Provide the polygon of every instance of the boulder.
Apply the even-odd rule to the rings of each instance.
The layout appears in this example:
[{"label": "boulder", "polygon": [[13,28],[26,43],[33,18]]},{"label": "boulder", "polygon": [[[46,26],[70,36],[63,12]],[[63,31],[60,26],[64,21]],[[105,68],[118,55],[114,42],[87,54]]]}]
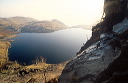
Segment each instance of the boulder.
[{"label": "boulder", "polygon": [[115,51],[115,50],[110,44],[109,46],[109,42],[111,42],[113,38],[110,39],[109,37],[111,37],[111,33],[108,37],[106,35],[105,39],[109,39],[107,41],[103,39],[93,44],[85,50],[80,54],[76,56],[73,60],[68,63],[64,69],[59,79],[59,83],[93,83],[96,79],[96,78],[99,74],[101,72],[105,70],[103,69],[106,69],[110,63],[111,63],[117,58],[120,53],[120,49],[115,49],[119,51]]},{"label": "boulder", "polygon": [[113,26],[113,32],[117,34],[118,35],[124,35],[124,33],[128,32],[128,19],[126,17],[122,22],[117,24]]},{"label": "boulder", "polygon": [[127,83],[128,82],[127,78],[128,80],[128,59],[127,61],[128,57],[128,51],[127,53],[128,49],[128,40],[122,45],[121,52],[121,53],[117,59],[110,64],[109,65],[105,70],[98,75],[96,81],[93,82],[95,83]]}]

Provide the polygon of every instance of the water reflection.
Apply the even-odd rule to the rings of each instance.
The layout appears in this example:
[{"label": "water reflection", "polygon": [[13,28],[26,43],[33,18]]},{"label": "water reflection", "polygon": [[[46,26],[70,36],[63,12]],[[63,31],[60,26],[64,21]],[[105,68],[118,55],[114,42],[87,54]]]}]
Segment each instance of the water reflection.
[{"label": "water reflection", "polygon": [[90,30],[86,30],[81,28],[70,28],[72,29],[67,29],[54,32],[50,33],[20,33],[18,37],[14,38],[13,37],[14,41],[15,42],[11,42],[11,48],[9,50],[9,56],[10,60],[15,61],[15,60],[21,63],[31,64],[31,62],[35,60],[36,57],[43,56],[46,60],[47,64],[48,63],[54,64],[66,61],[74,57],[77,51],[79,51],[80,47],[86,42],[87,38],[87,36],[89,37],[91,36],[91,32]]}]

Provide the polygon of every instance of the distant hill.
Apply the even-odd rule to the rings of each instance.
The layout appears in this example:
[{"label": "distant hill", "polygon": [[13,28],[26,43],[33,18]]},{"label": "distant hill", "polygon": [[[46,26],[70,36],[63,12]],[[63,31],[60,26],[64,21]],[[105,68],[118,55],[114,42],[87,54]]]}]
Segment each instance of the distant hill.
[{"label": "distant hill", "polygon": [[27,25],[25,25],[25,26],[21,28],[21,32],[52,32],[58,30],[67,28],[67,26],[63,23],[59,21],[54,19],[55,20],[49,21],[37,21],[31,22]]},{"label": "distant hill", "polygon": [[0,29],[5,30],[10,30],[16,32],[23,32],[21,33],[28,32],[37,32],[35,33],[42,32],[50,32],[66,28],[68,27],[63,23],[55,19],[51,21],[44,21],[46,20],[42,21],[39,21],[35,19],[26,17],[20,17],[16,16],[18,17],[3,18],[0,18]]},{"label": "distant hill", "polygon": [[92,25],[75,25],[77,26],[72,26],[69,28],[82,28],[87,30],[91,30],[92,29]]}]

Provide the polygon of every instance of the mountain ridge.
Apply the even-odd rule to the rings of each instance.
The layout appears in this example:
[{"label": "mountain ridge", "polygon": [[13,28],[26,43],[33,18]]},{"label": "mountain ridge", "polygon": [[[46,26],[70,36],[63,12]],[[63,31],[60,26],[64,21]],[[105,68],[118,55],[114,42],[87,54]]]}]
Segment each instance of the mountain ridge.
[{"label": "mountain ridge", "polygon": [[39,21],[35,19],[27,17],[23,17],[17,16],[16,17],[2,18],[0,16],[0,28],[2,28],[6,30],[10,30],[20,32],[24,32],[22,33],[27,32],[34,32],[38,33],[43,32],[51,32],[62,29],[67,28],[68,26],[56,19],[54,19],[50,21],[42,20],[44,21]]}]

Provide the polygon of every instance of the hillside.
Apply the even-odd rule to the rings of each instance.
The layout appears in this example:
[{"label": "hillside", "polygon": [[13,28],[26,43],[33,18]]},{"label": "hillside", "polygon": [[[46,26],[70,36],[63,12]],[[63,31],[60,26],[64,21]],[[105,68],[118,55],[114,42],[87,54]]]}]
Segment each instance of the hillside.
[{"label": "hillside", "polygon": [[77,54],[75,58],[68,62],[61,75],[59,78],[59,83],[128,83],[128,51],[127,53],[128,49],[128,1],[126,0],[105,0],[104,7],[104,15],[105,15],[102,19],[102,21],[92,28],[92,36],[90,40],[85,44]]},{"label": "hillside", "polygon": [[54,19],[55,20],[49,21],[37,21],[31,22],[28,24],[22,27],[21,30],[22,33],[27,32],[38,32],[36,33],[41,32],[52,32],[58,30],[64,29],[68,27],[63,23],[59,21]]},{"label": "hillside", "polygon": [[75,25],[77,26],[72,26],[68,28],[82,28],[87,30],[91,30],[92,29],[92,25]]},{"label": "hillside", "polygon": [[55,20],[49,21],[44,21],[46,20],[42,21],[39,21],[35,19],[26,17],[17,17],[19,16],[15,17],[5,18],[0,18],[0,29],[8,31],[19,32],[23,32],[21,33],[28,32],[37,32],[35,33],[42,32],[51,32],[62,29],[67,28],[67,26],[63,23],[59,21],[54,19]]},{"label": "hillside", "polygon": [[20,28],[24,26],[25,25],[26,25],[30,22],[34,21],[38,21],[32,18],[24,17],[17,17],[19,16],[16,17],[4,18],[0,18],[0,28],[3,28],[7,30],[15,30]]}]

